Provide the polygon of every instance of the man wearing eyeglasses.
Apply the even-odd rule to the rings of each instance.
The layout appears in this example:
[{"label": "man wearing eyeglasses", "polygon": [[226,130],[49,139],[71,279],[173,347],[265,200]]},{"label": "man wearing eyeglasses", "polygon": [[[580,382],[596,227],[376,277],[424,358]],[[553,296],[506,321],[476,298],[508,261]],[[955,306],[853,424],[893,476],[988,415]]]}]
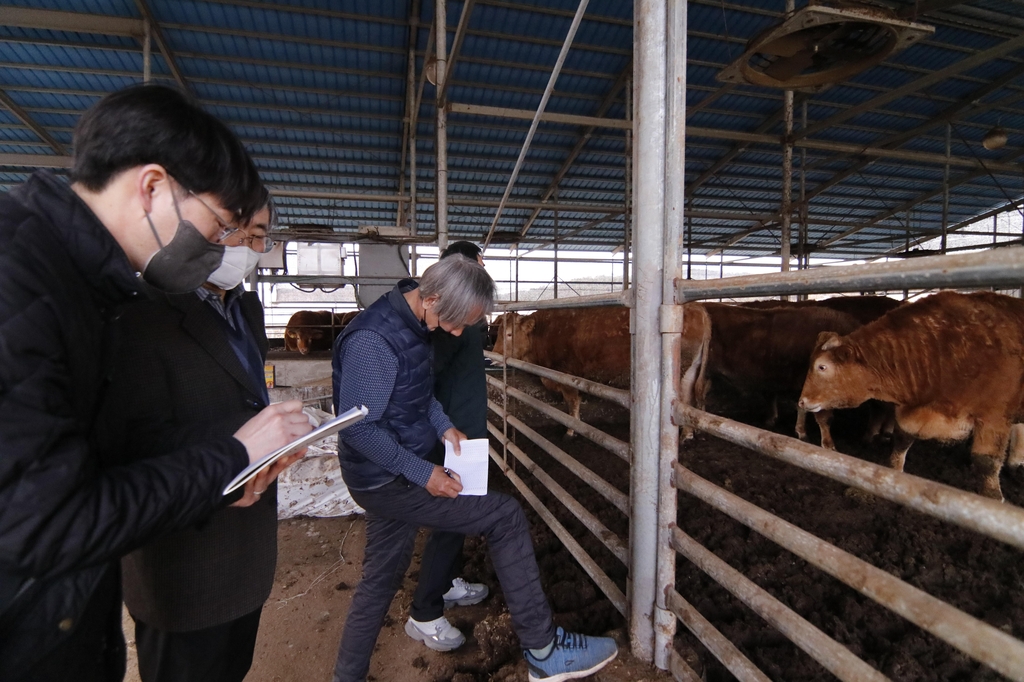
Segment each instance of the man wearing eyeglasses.
[{"label": "man wearing eyeglasses", "polygon": [[118,465],[110,461],[116,453],[101,446],[104,435],[97,416],[110,385],[113,361],[128,350],[145,352],[139,339],[118,335],[117,318],[125,305],[141,296],[141,280],[168,293],[190,292],[201,286],[224,261],[225,246],[216,240],[225,229],[246,224],[267,200],[255,166],[239,141],[224,124],[178,91],[154,85],[129,88],[104,97],[80,117],[73,134],[74,158],[69,183],[51,172],[37,171],[24,184],[0,196],[0,441],[0,680],[7,682],[111,682],[124,677],[125,654],[121,623],[120,556],[162,534],[203,523],[213,512],[236,499],[222,496],[225,486],[247,465],[311,430],[297,400],[264,408],[234,431],[213,428],[218,413],[208,412],[210,431],[186,443],[180,433],[168,433],[167,443],[181,444],[174,452]]},{"label": "man wearing eyeglasses", "polygon": [[[169,294],[149,289],[147,299],[127,307],[119,320],[122,335],[138,340],[117,357],[111,389],[100,418],[118,441],[106,449],[118,453],[119,464],[146,460],[211,436],[228,436],[269,403],[262,370],[268,344],[264,329],[263,309],[256,293],[246,291],[242,283],[256,266],[260,255],[274,246],[267,233],[272,222],[273,205],[268,202],[245,227],[223,229],[218,241],[225,246],[222,263],[194,293]],[[242,682],[251,665],[262,607],[272,588],[277,554],[276,487],[271,470],[247,483],[242,500],[213,514],[205,523],[158,538],[121,559],[124,600],[135,622],[135,639],[142,682]],[[294,458],[285,458],[277,468],[288,466]]]}]

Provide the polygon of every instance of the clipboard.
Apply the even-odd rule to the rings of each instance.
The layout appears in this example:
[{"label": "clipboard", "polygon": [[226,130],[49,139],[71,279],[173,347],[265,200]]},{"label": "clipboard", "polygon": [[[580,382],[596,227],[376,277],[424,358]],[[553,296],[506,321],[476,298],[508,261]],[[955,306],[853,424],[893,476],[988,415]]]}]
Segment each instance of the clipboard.
[{"label": "clipboard", "polygon": [[236,476],[223,491],[223,495],[227,495],[244,485],[266,467],[282,457],[296,452],[362,420],[369,413],[365,405],[353,408],[332,420],[328,421],[302,437],[252,463]]}]

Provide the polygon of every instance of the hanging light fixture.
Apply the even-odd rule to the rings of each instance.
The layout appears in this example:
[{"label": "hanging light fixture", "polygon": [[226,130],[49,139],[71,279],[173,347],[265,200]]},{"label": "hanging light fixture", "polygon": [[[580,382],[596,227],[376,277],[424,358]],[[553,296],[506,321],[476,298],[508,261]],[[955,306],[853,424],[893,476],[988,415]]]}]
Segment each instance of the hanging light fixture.
[{"label": "hanging light fixture", "polygon": [[437,59],[433,57],[424,64],[424,74],[428,82],[436,86]]},{"label": "hanging light fixture", "polygon": [[988,131],[983,138],[982,143],[983,147],[987,150],[995,150],[1000,149],[1006,145],[1008,140],[1008,135],[1006,130],[998,124]]}]

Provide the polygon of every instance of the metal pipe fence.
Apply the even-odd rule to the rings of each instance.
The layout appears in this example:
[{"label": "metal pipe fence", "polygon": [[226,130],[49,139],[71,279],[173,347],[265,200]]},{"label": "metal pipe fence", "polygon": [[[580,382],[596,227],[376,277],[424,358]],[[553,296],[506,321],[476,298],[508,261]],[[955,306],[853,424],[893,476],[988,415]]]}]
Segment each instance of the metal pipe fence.
[{"label": "metal pipe fence", "polygon": [[[678,448],[661,447],[661,466],[671,468],[674,489],[691,495],[740,522],[928,632],[1011,679],[1024,681],[1024,643],[697,476],[678,462]],[[662,376],[665,399],[672,399],[674,424],[698,430],[932,516],[1024,549],[1024,509],[1009,505],[721,417],[678,403],[678,363],[669,376]],[[872,291],[903,288],[957,288],[1019,285],[1024,279],[1024,248],[1010,248],[988,252],[929,257],[908,261],[729,278],[716,281],[676,281],[676,310],[685,302],[717,298]],[[663,497],[658,519],[670,532],[670,541],[658,547],[659,556],[682,554],[842,680],[880,680],[886,677],[812,626],[675,526],[678,503],[676,491]],[[675,616],[740,680],[763,678],[721,640],[721,634],[688,606],[675,589],[674,580],[659,573],[659,588]],[[667,663],[676,680],[690,680],[690,670],[673,649]],[[678,326],[673,314],[664,314],[662,332],[670,337]],[[663,370],[674,367],[663,361]]]},{"label": "metal pipe fence", "polygon": [[603,398],[628,410],[631,404],[629,391],[609,387],[599,383],[491,352],[484,352],[489,359],[503,366],[502,380],[487,376],[488,384],[502,392],[502,405],[488,399],[488,409],[502,420],[501,427],[488,422],[488,432],[502,447],[504,455],[491,448],[491,455],[506,476],[547,524],[620,613],[627,617],[628,603],[625,595],[550,510],[515,472],[508,458],[508,454],[566,507],[569,513],[593,534],[597,540],[619,561],[628,567],[629,551],[627,543],[613,532],[533,460],[509,435],[510,427],[533,443],[594,490],[628,518],[630,512],[629,497],[509,412],[508,402],[510,398],[551,418],[608,450],[626,462],[630,459],[628,444],[508,384],[509,367]]}]

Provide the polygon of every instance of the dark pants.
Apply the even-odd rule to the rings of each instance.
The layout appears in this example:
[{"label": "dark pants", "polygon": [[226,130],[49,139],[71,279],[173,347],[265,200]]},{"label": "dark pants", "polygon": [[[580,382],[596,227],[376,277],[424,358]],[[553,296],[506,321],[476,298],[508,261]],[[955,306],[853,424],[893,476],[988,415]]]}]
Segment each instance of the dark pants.
[{"label": "dark pants", "polygon": [[414,593],[410,611],[411,618],[421,622],[428,622],[443,616],[444,602],[443,595],[451,588],[453,579],[458,576],[461,570],[464,534],[435,530],[430,533],[421,560],[417,587]]},{"label": "dark pants", "polygon": [[508,496],[493,492],[485,496],[461,496],[454,499],[434,497],[423,488],[409,483],[401,478],[372,491],[350,491],[356,502],[366,510],[366,546],[363,564],[363,577],[356,589],[343,632],[334,674],[334,682],[361,682],[366,679],[373,649],[387,612],[410,563],[417,532],[420,526],[462,534],[484,535],[521,645],[525,648],[543,648],[554,639],[554,630],[550,608],[542,589],[526,517],[518,503]]},{"label": "dark pants", "polygon": [[183,632],[166,632],[136,620],[135,632],[140,677],[143,682],[241,682],[251,667],[262,608],[238,619],[219,625],[199,630]]},{"label": "dark pants", "polygon": [[[462,556],[465,534],[434,530],[427,540],[421,560],[417,587],[414,593],[410,611],[411,618],[421,622],[429,622],[442,616],[444,608],[443,596],[451,587],[453,579],[458,576],[462,568]],[[439,440],[427,459],[433,463],[443,466],[444,460],[444,449]]]}]

